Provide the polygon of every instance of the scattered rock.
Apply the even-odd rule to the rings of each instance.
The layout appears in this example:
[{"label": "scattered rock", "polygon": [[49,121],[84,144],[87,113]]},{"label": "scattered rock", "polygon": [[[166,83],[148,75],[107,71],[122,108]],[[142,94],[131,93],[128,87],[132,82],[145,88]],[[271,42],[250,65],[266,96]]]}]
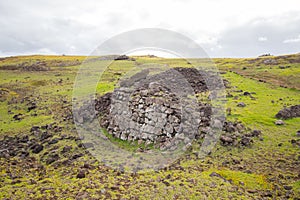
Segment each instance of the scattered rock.
[{"label": "scattered rock", "polygon": [[259,130],[254,130],[252,131],[250,136],[255,137],[257,137],[261,135],[261,131]]},{"label": "scattered rock", "polygon": [[116,60],[126,60],[135,61],[135,59],[133,58],[128,57],[130,56],[125,55],[121,55],[113,59]]},{"label": "scattered rock", "polygon": [[64,153],[65,153],[69,152],[72,148],[72,146],[64,146],[61,152]]},{"label": "scattered rock", "polygon": [[284,108],[278,112],[275,116],[276,118],[281,119],[288,119],[298,117],[300,117],[300,105],[295,105],[290,107]]},{"label": "scattered rock", "polygon": [[80,170],[76,177],[77,178],[81,179],[86,177],[85,172],[84,170]]},{"label": "scattered rock", "polygon": [[54,154],[50,154],[46,160],[46,164],[49,164],[47,165],[51,164],[56,161],[59,160],[59,155],[55,153]]},{"label": "scattered rock", "polygon": [[263,62],[264,64],[269,65],[277,65],[278,64],[277,60],[273,59],[265,59]]},{"label": "scattered rock", "polygon": [[59,139],[58,138],[54,138],[56,139],[53,139],[47,143],[49,144],[52,145],[50,144],[54,144],[58,143]]},{"label": "scattered rock", "polygon": [[292,186],[286,185],[284,186],[283,186],[285,190],[292,190],[294,188]]},{"label": "scattered rock", "polygon": [[271,191],[266,191],[261,195],[264,197],[272,197],[273,195]]},{"label": "scattered rock", "polygon": [[37,154],[43,150],[44,149],[43,145],[39,144],[37,144],[32,147],[32,152],[36,154]]},{"label": "scattered rock", "polygon": [[249,189],[248,191],[247,189],[247,192],[253,194],[259,192],[256,190]]},{"label": "scattered rock", "polygon": [[292,67],[290,66],[282,66],[282,65],[277,68],[282,69],[286,69]]},{"label": "scattered rock", "polygon": [[253,140],[251,138],[247,137],[243,136],[245,137],[241,137],[243,138],[240,140],[241,145],[244,146],[250,146],[251,144],[252,142],[253,144]]},{"label": "scattered rock", "polygon": [[227,182],[227,181],[224,177],[217,173],[215,172],[213,172],[208,176],[213,177],[217,177],[222,179]]},{"label": "scattered rock", "polygon": [[89,142],[85,143],[83,143],[83,146],[88,149],[90,148],[94,148],[94,144]]},{"label": "scattered rock", "polygon": [[245,107],[247,105],[243,102],[240,102],[236,105],[239,107]]},{"label": "scattered rock", "polygon": [[223,134],[220,138],[221,142],[223,142],[225,144],[229,145],[233,143],[234,141],[234,139],[230,137],[226,136],[223,136]]},{"label": "scattered rock", "polygon": [[22,120],[22,116],[23,116],[20,112],[19,114],[15,114],[13,117],[14,120],[21,121]]},{"label": "scattered rock", "polygon": [[284,125],[285,124],[283,120],[276,120],[275,123],[277,125]]},{"label": "scattered rock", "polygon": [[37,106],[35,102],[30,102],[28,105],[28,109],[27,107],[28,111],[29,113],[32,109],[33,110],[37,108]]},{"label": "scattered rock", "polygon": [[30,132],[35,133],[37,133],[39,131],[40,127],[38,126],[32,126],[32,129],[31,127]]},{"label": "scattered rock", "polygon": [[74,154],[72,157],[73,161],[74,160],[83,156],[83,154],[81,153],[77,154]]}]

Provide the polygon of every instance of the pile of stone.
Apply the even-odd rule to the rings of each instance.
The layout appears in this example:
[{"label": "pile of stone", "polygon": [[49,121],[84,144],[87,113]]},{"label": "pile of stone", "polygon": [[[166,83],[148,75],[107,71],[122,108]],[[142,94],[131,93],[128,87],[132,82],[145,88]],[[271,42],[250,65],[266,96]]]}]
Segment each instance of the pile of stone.
[{"label": "pile of stone", "polygon": [[15,70],[32,71],[46,71],[50,70],[50,69],[45,62],[39,61],[38,62],[32,63],[26,62],[18,64],[8,65],[2,66],[0,69],[5,70]]},{"label": "pile of stone", "polygon": [[298,117],[300,117],[300,105],[295,105],[293,106],[284,108],[277,113],[275,117],[279,119],[288,119]]},{"label": "pile of stone", "polygon": [[[174,68],[153,75],[149,75],[149,70],[146,69],[120,82],[120,87],[116,88],[112,93],[108,93],[96,99],[94,111],[90,104],[83,104],[78,113],[80,113],[74,120],[80,123],[84,123],[100,116],[100,124],[104,128],[113,136],[122,140],[129,141],[138,141],[138,143],[152,144],[157,148],[164,150],[176,150],[181,143],[185,147],[190,146],[193,139],[200,139],[212,133],[212,126],[218,124],[219,129],[224,131],[223,137],[221,137],[221,144],[234,146],[236,145],[249,146],[252,142],[251,137],[258,136],[254,134],[245,134],[248,132],[241,123],[237,123],[228,122],[223,124],[224,120],[216,118],[212,119],[212,108],[209,100],[200,102],[195,98],[195,94],[204,93],[208,91],[207,80],[211,80],[214,89],[221,88],[221,85],[216,83],[217,78],[210,76],[204,78],[197,69],[189,68]],[[96,115],[92,114],[96,109]]]},{"label": "pile of stone", "polygon": [[[103,109],[98,113],[102,113],[101,124],[111,134],[115,137],[123,140],[144,142],[147,144],[153,144],[157,147],[163,150],[173,150],[177,148],[178,144],[182,143],[186,146],[190,145],[192,140],[199,137],[199,128],[210,125],[211,106],[207,103],[200,103],[196,100],[187,96],[197,94],[208,90],[205,80],[198,70],[193,68],[175,68],[150,76],[148,69],[144,70],[125,80],[120,83],[121,87],[115,89],[113,93],[108,95],[111,97],[109,111]],[[103,97],[103,105],[108,103],[108,99]],[[97,101],[96,106],[102,101]]]},{"label": "pile of stone", "polygon": [[115,58],[113,59],[116,60],[124,60],[135,61],[135,59],[130,57],[126,55],[120,55]]},{"label": "pile of stone", "polygon": [[[180,125],[182,121],[181,117],[182,115],[182,109],[179,98],[167,88],[156,82],[152,82],[146,87],[140,88],[132,93],[123,89],[116,90],[114,94],[115,99],[114,100],[115,103],[111,105],[110,114],[105,120],[107,123],[101,123],[103,124],[107,124],[107,129],[109,133],[118,138],[129,141],[138,140],[143,141],[147,144],[153,143],[158,145],[160,149],[175,147],[174,143],[178,143],[181,140],[185,139],[181,130],[182,128]],[[121,102],[127,99],[123,97],[130,95],[128,103],[128,110],[122,108],[126,106]],[[191,141],[186,141],[187,143]]]}]

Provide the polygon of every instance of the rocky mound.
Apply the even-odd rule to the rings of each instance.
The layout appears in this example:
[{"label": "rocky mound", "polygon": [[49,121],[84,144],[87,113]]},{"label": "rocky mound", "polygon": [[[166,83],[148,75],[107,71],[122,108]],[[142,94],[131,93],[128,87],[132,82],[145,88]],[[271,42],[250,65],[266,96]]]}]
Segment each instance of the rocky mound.
[{"label": "rocky mound", "polygon": [[300,117],[300,105],[295,105],[290,107],[284,108],[278,112],[275,116],[276,118],[283,119],[288,119],[298,117]]},{"label": "rocky mound", "polygon": [[120,55],[115,58],[113,59],[116,60],[124,60],[135,61],[135,59],[130,57],[126,55]]},{"label": "rocky mound", "polygon": [[[179,97],[178,97],[167,88],[156,82],[152,82],[146,87],[142,87],[132,93],[124,88],[115,90],[113,94],[113,103],[110,108],[110,113],[103,119],[101,124],[105,126],[110,134],[120,139],[129,141],[138,140],[145,142],[147,144],[155,143],[160,149],[173,148],[181,141],[186,140],[184,141],[187,145],[193,138],[193,129],[189,132],[183,132],[184,123],[187,123],[188,118],[183,113],[183,112],[187,113],[188,111],[181,106]],[[184,126],[190,127],[189,123]],[[189,134],[190,138],[184,136]],[[191,112],[187,115],[194,115]],[[126,96],[130,98],[128,102]],[[199,126],[195,126],[196,130]]]},{"label": "rocky mound", "polygon": [[50,69],[45,62],[39,61],[40,62],[32,63],[32,64],[28,62],[21,63],[16,65],[6,65],[1,67],[0,69],[5,70],[14,70],[31,71],[48,71]]},{"label": "rocky mound", "polygon": [[[251,138],[260,134],[251,134],[240,122],[227,122],[223,124],[222,119],[215,119],[211,124],[212,108],[209,101],[201,102],[194,98],[188,97],[208,91],[205,79],[197,69],[189,68],[175,68],[160,73],[149,76],[149,70],[144,70],[127,79],[121,81],[120,87],[115,89],[112,93],[108,93],[98,98],[95,102],[95,108],[97,115],[100,119],[101,126],[106,129],[108,133],[119,139],[129,141],[137,141],[147,144],[153,144],[158,148],[162,150],[175,150],[181,142],[186,146],[190,145],[192,140],[204,138],[211,130],[209,126],[212,124],[221,123],[220,127],[225,132],[220,139],[222,144],[226,146],[248,146],[253,142]],[[83,104],[79,112],[81,116],[77,116],[77,121],[83,123],[94,117],[88,104]],[[214,88],[220,87],[217,83]],[[215,80],[213,76],[208,78]]]},{"label": "rocky mound", "polygon": [[[125,80],[120,83],[121,87],[116,89],[111,95],[111,103],[109,113],[98,106],[103,103],[96,103],[96,107],[101,109],[106,115],[102,118],[101,123],[113,136],[121,139],[131,141],[136,140],[145,142],[147,144],[154,144],[161,149],[172,149],[176,148],[178,143],[183,142],[187,145],[195,138],[198,132],[199,124],[209,121],[208,116],[209,112],[202,113],[202,118],[199,111],[207,109],[204,103],[200,108],[196,100],[186,98],[189,94],[193,94],[206,91],[207,89],[205,82],[198,70],[190,68],[176,68],[152,76],[148,76],[149,70],[144,70]],[[181,87],[185,84],[189,86],[185,92]],[[185,80],[182,86],[180,80]],[[134,89],[130,88],[134,85]]]}]

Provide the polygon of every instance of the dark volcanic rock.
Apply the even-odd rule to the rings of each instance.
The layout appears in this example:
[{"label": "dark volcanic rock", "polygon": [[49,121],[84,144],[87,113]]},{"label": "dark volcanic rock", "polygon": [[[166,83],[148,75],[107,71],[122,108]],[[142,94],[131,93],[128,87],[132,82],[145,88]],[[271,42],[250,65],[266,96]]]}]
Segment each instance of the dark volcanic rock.
[{"label": "dark volcanic rock", "polygon": [[32,146],[32,152],[36,154],[37,154],[43,150],[44,149],[43,145],[39,144],[34,144],[36,145]]},{"label": "dark volcanic rock", "polygon": [[34,102],[30,102],[28,106],[28,111],[30,112],[32,110],[36,109],[37,107],[36,103]]},{"label": "dark volcanic rock", "polygon": [[[203,92],[208,90],[203,75],[197,69],[191,68],[174,68],[161,73],[149,76],[149,70],[147,69],[140,71],[128,79],[121,80],[120,84],[121,88],[116,88],[113,93],[108,93],[96,100],[96,110],[101,118],[100,122],[101,126],[107,129],[110,134],[123,140],[141,140],[148,144],[159,141],[161,148],[171,148],[175,140],[184,140],[185,136],[182,133],[183,128],[181,127],[187,120],[182,120],[182,112],[188,112],[192,116],[191,110],[196,109],[200,116],[198,124],[191,130],[186,130],[186,132],[196,132],[199,126],[209,126],[211,111],[211,105],[204,103],[196,103],[194,108],[191,108],[191,103],[188,107],[180,105],[180,98],[176,93],[186,93],[185,97],[189,94]],[[77,117],[81,123],[85,122],[85,116]],[[181,84],[187,84],[188,90],[183,89]],[[83,114],[87,110],[84,105],[81,109]],[[129,112],[123,109],[129,106]],[[189,143],[191,139],[186,139],[185,142]],[[168,80],[164,83],[166,76]],[[129,89],[134,86],[134,90]],[[194,119],[198,118],[194,115]],[[193,134],[197,137],[197,133]],[[213,85],[218,87],[218,84]]]},{"label": "dark volcanic rock", "polygon": [[276,118],[281,119],[287,119],[291,118],[300,117],[300,105],[295,105],[290,107],[284,108],[278,112],[275,116]]},{"label": "dark volcanic rock", "polygon": [[50,154],[46,160],[46,164],[51,164],[56,161],[59,160],[59,155],[55,153],[56,154]]},{"label": "dark volcanic rock", "polygon": [[70,151],[72,148],[72,146],[66,146],[64,147],[63,148],[61,152],[63,153],[66,153]]},{"label": "dark volcanic rock", "polygon": [[20,121],[22,118],[22,114],[20,113],[13,116],[14,121],[15,120]]},{"label": "dark volcanic rock", "polygon": [[135,59],[133,58],[128,57],[130,56],[125,55],[121,55],[113,59],[116,60],[126,60],[135,61]]},{"label": "dark volcanic rock", "polygon": [[47,143],[49,144],[52,145],[50,144],[54,144],[58,143],[59,139],[57,138],[51,140]]},{"label": "dark volcanic rock", "polygon": [[240,141],[241,145],[244,146],[250,146],[251,144],[252,142],[253,144],[253,140],[250,138],[245,136],[244,135]]},{"label": "dark volcanic rock", "polygon": [[85,172],[84,170],[80,170],[76,177],[80,179],[85,178],[86,177]]},{"label": "dark volcanic rock", "polygon": [[[183,143],[190,146],[192,139],[200,139],[211,133],[210,124],[221,128],[227,133],[220,138],[222,145],[245,146],[250,145],[252,141],[250,138],[259,136],[261,131],[255,130],[250,133],[240,122],[225,122],[223,125],[223,120],[216,119],[216,123],[211,121],[212,108],[209,100],[200,101],[195,104],[190,100],[186,100],[188,96],[203,93],[211,89],[220,89],[222,84],[215,82],[217,78],[207,72],[202,72],[194,68],[182,68],[178,67],[167,70],[160,73],[151,74],[147,68],[130,77],[126,77],[120,81],[120,87],[115,89],[112,93],[107,93],[95,100],[95,109],[91,104],[92,99],[82,103],[82,105],[75,114],[75,120],[80,124],[91,121],[100,116],[100,124],[104,128],[113,136],[122,140],[131,141],[139,141],[139,143],[152,144],[161,150],[176,149],[177,144]],[[244,95],[251,97],[252,92],[244,92]],[[213,88],[207,86],[207,81],[213,84]],[[84,146],[81,142],[78,146],[82,147]],[[240,106],[245,106],[242,101]],[[96,110],[96,115],[92,113]],[[245,138],[241,137],[245,134]]]},{"label": "dark volcanic rock", "polygon": [[247,105],[243,102],[240,102],[236,105],[239,107],[245,107]]},{"label": "dark volcanic rock", "polygon": [[223,134],[220,138],[221,142],[228,145],[232,144],[234,141],[234,139],[233,138],[228,136],[223,136]]}]

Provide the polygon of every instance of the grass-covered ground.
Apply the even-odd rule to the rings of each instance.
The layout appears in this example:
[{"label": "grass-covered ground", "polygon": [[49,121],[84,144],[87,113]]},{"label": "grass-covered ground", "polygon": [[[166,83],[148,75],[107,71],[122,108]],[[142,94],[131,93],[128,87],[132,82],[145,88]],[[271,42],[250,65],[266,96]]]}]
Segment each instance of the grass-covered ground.
[{"label": "grass-covered ground", "polygon": [[[210,155],[202,159],[197,158],[192,152],[184,156],[167,169],[138,174],[124,173],[108,168],[104,162],[99,162],[83,147],[72,122],[71,103],[74,82],[81,63],[86,57],[72,56],[21,56],[0,59],[0,137],[1,143],[0,156],[0,199],[7,199],[300,199],[300,159],[299,138],[295,135],[300,128],[300,118],[284,120],[285,125],[279,126],[275,125],[275,114],[285,106],[300,104],[300,54],[275,57],[263,57],[251,59],[213,59],[216,65],[222,72],[223,78],[229,81],[231,87],[226,89],[228,94],[226,107],[231,109],[231,115],[226,116],[229,121],[240,121],[251,129],[258,129],[262,131],[262,136],[254,139],[254,143],[249,147],[225,147],[218,144]],[[163,67],[188,67],[192,66],[186,61],[181,59],[168,59],[153,57],[135,57],[136,61],[114,61],[104,73],[96,89],[98,94],[103,94],[112,90],[124,74],[137,66],[151,67],[152,63],[159,64]],[[31,130],[32,126],[41,126],[52,124],[52,128],[42,127],[36,132]],[[36,153],[31,144],[41,144],[44,148]],[[238,102],[244,102],[247,107],[237,107]],[[252,97],[243,95],[245,91],[252,93]],[[129,145],[118,141],[113,141],[125,147]],[[96,62],[107,62],[105,59]],[[22,139],[29,135],[28,140]]]}]

